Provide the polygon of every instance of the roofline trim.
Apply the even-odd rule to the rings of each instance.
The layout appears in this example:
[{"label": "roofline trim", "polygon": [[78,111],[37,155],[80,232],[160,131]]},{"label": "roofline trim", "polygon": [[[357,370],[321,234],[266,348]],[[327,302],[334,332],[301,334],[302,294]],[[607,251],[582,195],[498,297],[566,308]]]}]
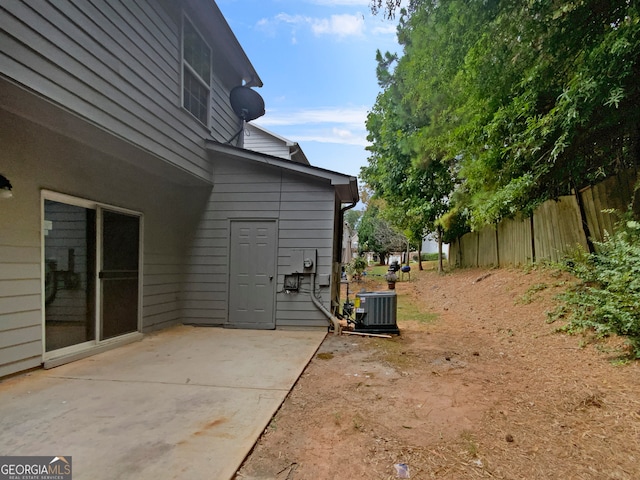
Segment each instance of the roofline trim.
[{"label": "roofline trim", "polygon": [[334,186],[349,186],[350,198],[346,201],[358,201],[359,197],[357,185],[357,177],[309,165],[254,151],[241,148],[211,140],[207,140],[205,146],[207,151],[229,157],[252,161],[273,166],[295,172],[327,180]]}]

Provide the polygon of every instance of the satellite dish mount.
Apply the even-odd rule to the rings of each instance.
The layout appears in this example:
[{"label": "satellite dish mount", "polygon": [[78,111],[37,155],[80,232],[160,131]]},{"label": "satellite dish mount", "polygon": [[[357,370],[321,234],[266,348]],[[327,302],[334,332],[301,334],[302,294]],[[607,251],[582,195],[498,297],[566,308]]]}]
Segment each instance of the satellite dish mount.
[{"label": "satellite dish mount", "polygon": [[262,116],[265,114],[265,108],[264,101],[259,93],[246,86],[237,86],[232,89],[230,93],[230,104],[235,113],[242,121],[242,125],[239,131],[230,139],[225,143],[230,144],[244,129],[244,124]]}]

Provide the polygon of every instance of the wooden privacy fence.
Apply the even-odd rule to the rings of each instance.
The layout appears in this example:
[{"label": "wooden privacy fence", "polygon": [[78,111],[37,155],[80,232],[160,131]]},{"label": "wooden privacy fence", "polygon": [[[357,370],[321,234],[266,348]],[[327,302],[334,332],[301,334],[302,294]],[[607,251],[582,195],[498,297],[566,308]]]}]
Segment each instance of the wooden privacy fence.
[{"label": "wooden privacy fence", "polygon": [[617,218],[616,214],[605,210],[625,211],[633,198],[637,174],[635,169],[621,173],[594,186],[585,188],[575,195],[562,196],[556,200],[549,200],[538,207],[530,217],[519,217],[512,219],[506,219],[495,225],[486,227],[480,231],[468,233],[450,244],[449,253],[449,265],[459,267],[477,267],[522,265],[544,260],[557,261],[580,246],[588,251],[591,242],[604,240],[606,233],[613,231]]}]

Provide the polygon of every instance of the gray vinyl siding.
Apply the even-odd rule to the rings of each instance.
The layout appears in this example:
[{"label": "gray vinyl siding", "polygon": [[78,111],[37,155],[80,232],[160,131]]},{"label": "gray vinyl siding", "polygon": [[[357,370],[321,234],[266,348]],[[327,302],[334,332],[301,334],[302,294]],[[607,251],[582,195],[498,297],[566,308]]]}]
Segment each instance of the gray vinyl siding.
[{"label": "gray vinyl siding", "polygon": [[172,1],[167,3],[173,10],[165,11],[157,1],[92,2],[88,0],[74,0],[65,2],[13,1],[0,3],[0,61],[3,75],[113,134],[160,158],[202,178],[210,179],[210,167],[203,152],[203,139],[211,137],[222,142],[231,137],[236,130],[238,121],[228,102],[228,92],[233,85],[224,85],[213,72],[211,133],[181,107],[181,65],[180,38],[182,14]]},{"label": "gray vinyl siding", "polygon": [[286,159],[290,159],[290,153],[289,146],[283,141],[259,129],[254,128],[250,125],[247,125],[244,137],[244,143],[243,147],[250,150]]},{"label": "gray vinyl siding", "polygon": [[[299,178],[292,177],[292,182],[283,183],[282,207],[280,219],[278,258],[278,286],[284,285],[284,273],[288,272],[291,266],[291,254],[294,249],[317,249],[317,266],[316,270],[318,275],[328,275],[332,273],[333,257],[333,228],[335,215],[335,193],[332,187],[319,183],[308,183]],[[312,288],[310,275],[304,275],[300,292],[287,294],[278,289],[277,300],[277,326],[282,327],[326,327],[328,320],[311,301],[310,292]],[[321,297],[321,301],[327,310],[331,310],[330,289],[316,287]],[[309,233],[310,229],[316,232],[312,237]]]},{"label": "gray vinyl siding", "polygon": [[[277,243],[277,264],[276,327],[327,327],[328,321],[312,302],[310,296],[311,278],[306,274],[300,293],[288,294],[283,292],[284,275],[290,270],[293,249],[318,249],[317,273],[330,275],[332,266],[333,229],[335,212],[335,191],[329,183],[289,172],[279,168],[250,163],[225,160],[214,160],[214,188],[189,252],[183,304],[185,323],[223,325],[227,320],[228,281],[229,271],[229,237],[230,219],[243,219],[276,220],[278,228]],[[329,287],[319,290],[325,307],[331,309]]]},{"label": "gray vinyl siding", "polygon": [[0,210],[0,376],[41,365],[43,352],[42,333],[43,311],[41,267],[41,190],[45,189],[142,213],[143,247],[142,331],[147,332],[181,322],[181,294],[188,232],[194,230],[197,218],[204,207],[209,192],[171,184],[163,178],[148,175],[122,160],[104,155],[12,115],[0,111],[0,162],[2,172],[12,181],[14,197],[3,201]]},{"label": "gray vinyl siding", "polygon": [[178,255],[145,254],[144,261],[143,292],[143,332],[148,332],[164,328],[176,324],[181,323],[180,296],[183,268],[183,257]]},{"label": "gray vinyl siding", "polygon": [[0,233],[0,377],[19,371],[35,367],[40,364],[42,351],[41,339],[42,335],[40,262],[40,250],[38,246],[15,246],[9,245],[10,239]]}]

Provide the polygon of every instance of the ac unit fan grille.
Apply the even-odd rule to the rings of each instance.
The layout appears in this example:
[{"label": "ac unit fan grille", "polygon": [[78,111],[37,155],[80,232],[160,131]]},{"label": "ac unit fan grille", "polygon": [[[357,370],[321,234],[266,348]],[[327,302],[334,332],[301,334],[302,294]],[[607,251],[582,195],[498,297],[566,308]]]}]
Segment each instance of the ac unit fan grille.
[{"label": "ac unit fan grille", "polygon": [[397,314],[397,296],[395,292],[364,292],[356,295],[360,302],[360,308],[357,309],[357,323],[356,330],[369,331],[389,331],[393,333],[398,331],[396,320]]}]

